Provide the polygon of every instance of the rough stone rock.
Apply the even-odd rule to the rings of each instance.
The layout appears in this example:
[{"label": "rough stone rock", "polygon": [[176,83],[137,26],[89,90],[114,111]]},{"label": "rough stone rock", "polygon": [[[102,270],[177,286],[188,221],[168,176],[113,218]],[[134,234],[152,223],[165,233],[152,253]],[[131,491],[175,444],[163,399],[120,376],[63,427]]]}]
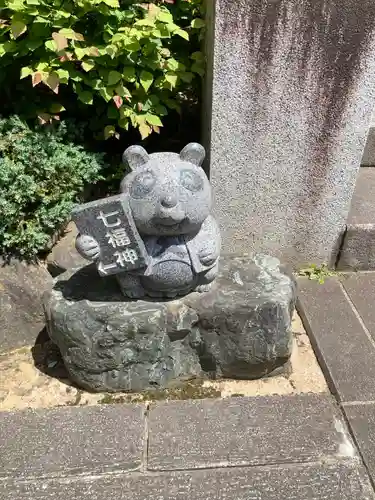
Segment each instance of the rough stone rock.
[{"label": "rough stone rock", "polygon": [[209,291],[201,294],[195,292],[179,299],[160,302],[154,299],[132,300],[124,298],[114,277],[100,278],[93,264],[79,270],[66,272],[57,279],[54,289],[44,295],[44,305],[50,337],[59,347],[70,377],[81,387],[95,391],[134,391],[174,385],[185,380],[198,377],[255,379],[266,375],[288,362],[292,348],[291,320],[295,304],[296,294],[295,280],[280,272],[278,260],[266,256],[222,258],[219,275]]},{"label": "rough stone rock", "polygon": [[41,298],[45,290],[52,288],[53,284],[53,280],[44,266],[35,264],[29,264],[13,259],[8,263],[0,258],[0,353],[22,346],[33,344],[44,327],[44,318]]},{"label": "rough stone rock", "polygon": [[75,240],[78,234],[77,226],[71,221],[67,226],[62,237],[56,243],[47,257],[47,262],[48,268],[52,276],[57,276],[68,270],[84,266],[88,263],[84,258],[80,256],[75,247]]}]

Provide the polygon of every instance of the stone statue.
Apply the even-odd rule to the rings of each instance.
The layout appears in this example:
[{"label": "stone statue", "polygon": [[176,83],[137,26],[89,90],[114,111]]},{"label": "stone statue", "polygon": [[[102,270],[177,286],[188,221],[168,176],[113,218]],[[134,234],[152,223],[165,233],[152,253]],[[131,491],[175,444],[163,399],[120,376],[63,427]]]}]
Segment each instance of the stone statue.
[{"label": "stone statue", "polygon": [[[78,205],[71,213],[79,232],[75,244],[81,255],[96,264],[71,269],[59,276],[55,286],[44,295],[43,302],[47,328],[51,339],[59,348],[70,378],[79,386],[91,391],[139,391],[175,387],[193,379],[218,379],[222,378],[251,379],[273,374],[287,363],[291,355],[293,343],[291,323],[296,297],[295,280],[280,272],[279,260],[264,256],[222,257],[218,266],[221,240],[217,224],[211,214],[211,190],[209,182],[201,166],[205,155],[204,147],[194,143],[186,146],[180,153],[149,154],[141,146],[133,146],[124,151],[124,159],[132,170],[122,181],[120,194]],[[114,275],[118,280],[101,278]],[[124,300],[124,294],[128,297],[136,300]]]},{"label": "stone statue", "polygon": [[[123,292],[127,297],[137,299],[147,296],[160,298],[182,296],[195,290],[200,292],[207,291],[217,275],[221,241],[217,223],[210,213],[212,204],[210,183],[201,166],[205,156],[204,147],[196,143],[190,143],[179,153],[161,153],[149,154],[140,146],[131,146],[124,153],[123,158],[132,170],[121,182],[121,197],[126,198],[135,230],[145,251],[144,267],[115,274]],[[89,234],[79,234],[76,240],[76,248],[83,257],[94,262],[100,259],[102,249],[100,243]],[[127,257],[133,255],[126,249]]]}]

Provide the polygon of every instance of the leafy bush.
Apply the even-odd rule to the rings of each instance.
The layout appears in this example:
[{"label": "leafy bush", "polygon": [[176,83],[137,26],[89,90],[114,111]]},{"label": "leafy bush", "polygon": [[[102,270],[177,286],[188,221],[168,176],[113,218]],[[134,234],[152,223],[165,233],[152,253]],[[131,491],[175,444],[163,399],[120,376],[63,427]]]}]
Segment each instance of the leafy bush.
[{"label": "leafy bush", "polygon": [[84,152],[81,147],[67,141],[65,128],[62,124],[57,131],[45,127],[41,130],[32,130],[16,116],[9,119],[0,119],[0,249],[2,253],[15,252],[27,257],[32,257],[46,248],[51,236],[62,226],[69,216],[74,202],[78,201],[86,183],[94,182],[100,178],[99,172],[104,164],[101,155]]},{"label": "leafy bush", "polygon": [[201,0],[158,0],[153,3],[140,3],[128,0],[0,0],[0,92],[3,97],[3,109],[20,114],[26,118],[38,116],[41,123],[47,123],[58,118],[65,109],[78,115],[80,107],[91,107],[90,127],[94,132],[101,131],[105,138],[116,136],[121,129],[128,130],[130,126],[137,128],[144,139],[154,131],[159,133],[163,118],[171,110],[178,109],[181,101],[192,86],[198,85],[204,72],[204,58],[199,49],[204,22],[201,18]]}]

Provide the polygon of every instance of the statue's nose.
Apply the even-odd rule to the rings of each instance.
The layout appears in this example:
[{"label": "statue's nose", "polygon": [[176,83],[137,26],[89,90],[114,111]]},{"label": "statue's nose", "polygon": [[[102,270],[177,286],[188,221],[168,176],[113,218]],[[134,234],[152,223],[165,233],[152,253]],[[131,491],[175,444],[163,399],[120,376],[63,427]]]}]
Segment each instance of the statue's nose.
[{"label": "statue's nose", "polygon": [[161,202],[162,206],[166,208],[172,208],[176,206],[177,204],[177,197],[174,195],[167,194],[162,197]]}]

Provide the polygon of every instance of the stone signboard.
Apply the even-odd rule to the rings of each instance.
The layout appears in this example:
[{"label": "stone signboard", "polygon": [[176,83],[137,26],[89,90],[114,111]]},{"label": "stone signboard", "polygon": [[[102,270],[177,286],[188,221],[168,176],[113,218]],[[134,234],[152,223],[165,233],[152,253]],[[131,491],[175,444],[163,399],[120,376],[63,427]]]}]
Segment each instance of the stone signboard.
[{"label": "stone signboard", "polygon": [[148,257],[144,244],[136,229],[130,209],[127,196],[121,194],[77,206],[72,213],[72,218],[81,234],[90,236],[96,240],[100,249],[100,257],[96,260],[98,271],[101,276],[111,275],[147,267]]}]

